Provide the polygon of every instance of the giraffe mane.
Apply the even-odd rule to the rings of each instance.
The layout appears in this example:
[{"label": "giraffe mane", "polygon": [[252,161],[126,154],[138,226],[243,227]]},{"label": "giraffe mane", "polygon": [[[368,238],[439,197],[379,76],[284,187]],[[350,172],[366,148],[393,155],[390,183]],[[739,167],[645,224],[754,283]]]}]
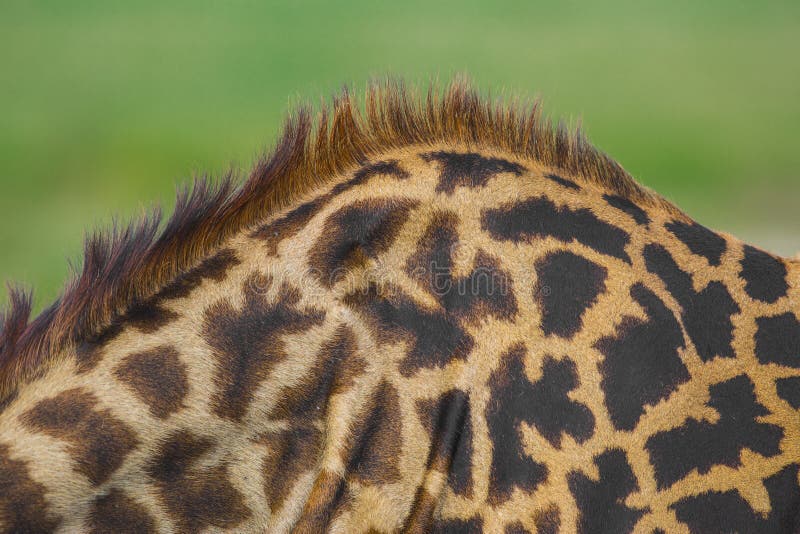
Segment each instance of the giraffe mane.
[{"label": "giraffe mane", "polygon": [[288,205],[293,200],[335,176],[366,162],[371,156],[382,151],[420,144],[452,143],[493,147],[593,181],[628,199],[679,213],[676,207],[637,183],[620,165],[588,142],[579,128],[571,132],[561,121],[556,125],[542,116],[539,100],[529,104],[499,102],[481,97],[466,79],[458,79],[441,88],[432,83],[425,92],[408,89],[402,81],[388,80],[369,84],[363,99],[354,99],[346,89],[316,113],[307,105],[288,116],[281,136],[271,154],[258,160],[248,179],[239,185],[231,172],[216,183],[202,177],[179,191],[175,211],[164,225],[159,209],[130,224],[90,235],[85,242],[82,268],[68,281],[60,298],[31,321],[32,294],[11,287],[8,310],[0,318],[0,403],[24,380],[31,377],[51,357],[77,341],[98,335],[133,306],[153,297],[163,286],[207,256],[227,238]]}]

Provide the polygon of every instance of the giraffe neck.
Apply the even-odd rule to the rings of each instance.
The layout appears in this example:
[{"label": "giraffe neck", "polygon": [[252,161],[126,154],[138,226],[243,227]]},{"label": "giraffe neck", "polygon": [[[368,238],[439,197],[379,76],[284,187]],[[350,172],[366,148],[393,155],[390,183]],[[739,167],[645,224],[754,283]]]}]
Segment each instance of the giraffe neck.
[{"label": "giraffe neck", "polygon": [[[19,391],[0,413],[0,481],[12,481],[0,499],[0,521],[6,530],[112,531],[128,523],[176,533],[215,528],[241,532],[475,531],[576,531],[593,524],[615,531],[704,529],[698,494],[720,492],[720,476],[759,530],[775,510],[791,509],[797,457],[785,444],[800,440],[795,414],[772,383],[796,378],[792,352],[799,341],[797,267],[654,205],[640,205],[588,181],[530,160],[484,148],[414,146],[389,152],[342,175],[272,217],[229,239],[220,249],[93,339],[82,341]],[[690,454],[708,443],[722,441],[730,447]]]}]

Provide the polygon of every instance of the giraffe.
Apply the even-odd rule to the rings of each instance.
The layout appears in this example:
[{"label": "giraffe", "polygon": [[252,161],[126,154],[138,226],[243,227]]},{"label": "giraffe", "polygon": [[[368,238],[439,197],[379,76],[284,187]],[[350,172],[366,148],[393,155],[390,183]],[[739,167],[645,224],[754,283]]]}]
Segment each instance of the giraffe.
[{"label": "giraffe", "polygon": [[637,184],[622,167],[575,134],[542,119],[538,103],[528,108],[485,100],[462,81],[420,96],[397,83],[376,84],[367,91],[363,112],[346,93],[316,116],[304,109],[289,120],[278,145],[243,184],[198,182],[180,194],[172,219],[160,226],[157,216],[87,240],[83,268],[56,303],[30,321],[30,295],[12,290],[0,337],[0,532],[495,532],[499,533],[612,532],[798,532],[800,517],[800,262],[777,257],[699,224],[657,194]]}]

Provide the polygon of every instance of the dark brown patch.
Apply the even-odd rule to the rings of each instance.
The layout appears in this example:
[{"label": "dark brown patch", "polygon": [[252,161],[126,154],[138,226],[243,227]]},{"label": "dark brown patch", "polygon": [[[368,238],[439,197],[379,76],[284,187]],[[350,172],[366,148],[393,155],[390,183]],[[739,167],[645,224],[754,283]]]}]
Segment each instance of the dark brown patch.
[{"label": "dark brown patch", "polygon": [[436,192],[444,192],[449,195],[453,193],[456,187],[462,186],[472,188],[485,187],[489,179],[500,173],[508,173],[519,176],[528,170],[521,165],[504,159],[483,156],[477,153],[462,153],[442,151],[424,153],[419,156],[426,162],[436,161],[440,166],[439,182],[436,188]]},{"label": "dark brown patch", "polygon": [[31,479],[25,463],[12,459],[7,446],[0,444],[0,531],[10,534],[15,533],[45,533],[54,532],[61,522],[61,518],[54,515],[48,510],[44,486]]},{"label": "dark brown patch", "polygon": [[366,370],[367,362],[357,354],[357,343],[354,332],[348,326],[341,326],[332,337],[324,343],[320,350],[313,358],[314,364],[299,384],[283,388],[279,395],[279,400],[270,412],[270,419],[287,419],[292,424],[310,426],[314,421],[324,417],[331,397],[344,391],[354,384],[354,380]]},{"label": "dark brown patch", "polygon": [[434,513],[438,504],[438,499],[432,495],[421,485],[417,490],[411,510],[405,521],[402,531],[405,534],[427,534],[428,530],[433,521]]},{"label": "dark brown patch", "polygon": [[127,534],[146,534],[156,531],[154,520],[141,505],[132,499],[121,490],[113,487],[108,494],[96,498],[92,504],[89,516],[90,531],[94,534],[108,534],[112,533]]},{"label": "dark brown patch", "polygon": [[552,173],[545,173],[544,177],[566,188],[579,191],[581,189],[580,186],[573,181],[565,178],[559,175]]},{"label": "dark brown patch", "polygon": [[789,404],[794,410],[800,410],[800,376],[796,376],[777,379],[776,382],[776,388],[778,396]]},{"label": "dark brown patch", "polygon": [[741,262],[741,276],[746,282],[745,289],[750,297],[768,303],[773,303],[787,294],[789,287],[786,279],[787,269],[782,260],[754,247],[747,245],[744,248],[744,256]]},{"label": "dark brown patch", "polygon": [[759,361],[764,364],[772,363],[800,369],[800,322],[795,314],[790,311],[779,315],[760,317],[756,319],[757,329],[755,336],[755,352]]},{"label": "dark brown patch", "polygon": [[535,266],[537,281],[533,291],[533,297],[541,309],[541,327],[544,334],[549,335],[553,334],[570,340],[582,327],[584,313],[596,303],[599,296],[605,292],[608,269],[581,256],[568,251],[557,251],[548,254],[536,262]]},{"label": "dark brown patch", "polygon": [[151,413],[156,417],[163,419],[180,409],[184,398],[188,392],[189,387],[186,366],[181,360],[177,351],[174,346],[164,345],[145,352],[131,354],[125,357],[115,372],[116,378],[132,389],[136,396],[147,405]]},{"label": "dark brown patch", "polygon": [[103,350],[105,346],[122,332],[122,325],[117,322],[106,329],[99,335],[88,338],[76,346],[76,356],[78,374],[87,372],[93,369],[101,360]]},{"label": "dark brown patch", "polygon": [[486,209],[482,212],[481,224],[483,229],[497,241],[523,242],[530,243],[536,240],[551,237],[563,243],[569,243],[576,241],[602,254],[617,258],[629,264],[631,260],[625,249],[630,240],[630,234],[618,227],[601,220],[588,208],[573,209],[567,206],[559,206],[547,197],[541,196],[504,204],[498,208]]},{"label": "dark brown patch", "polygon": [[327,203],[340,194],[352,188],[365,183],[375,175],[387,175],[402,179],[408,178],[409,174],[401,168],[396,160],[388,160],[365,165],[355,172],[352,178],[335,186],[331,191],[320,196],[293,209],[283,216],[274,221],[261,226],[256,231],[252,233],[252,237],[259,238],[266,241],[269,255],[276,255],[279,244],[283,241],[297,234]]},{"label": "dark brown patch", "polygon": [[482,250],[477,250],[472,272],[465,278],[454,278],[454,287],[458,292],[451,295],[445,295],[442,301],[444,307],[452,313],[474,323],[484,316],[490,315],[503,320],[513,320],[518,310],[513,281],[510,274],[500,267],[501,263],[498,259]]},{"label": "dark brown patch", "polygon": [[561,524],[559,509],[557,506],[552,506],[544,510],[538,511],[534,516],[534,522],[537,529],[536,534],[558,534]]},{"label": "dark brown patch", "polygon": [[575,362],[567,358],[556,360],[546,355],[543,360],[541,378],[535,382],[523,381],[524,375],[515,380],[518,390],[515,394],[519,397],[515,403],[527,403],[529,411],[528,416],[523,415],[521,419],[533,425],[542,436],[555,448],[560,448],[563,434],[569,435],[578,443],[582,443],[593,435],[595,424],[594,416],[587,406],[570,398],[568,394],[579,386],[579,378]]},{"label": "dark brown patch", "polygon": [[322,453],[323,435],[316,427],[304,425],[298,425],[286,430],[269,433],[261,438],[260,442],[268,446],[269,451],[264,460],[263,467],[265,491],[270,509],[273,513],[277,513],[281,508],[290,492],[302,474],[316,467]]},{"label": "dark brown patch", "polygon": [[223,281],[230,269],[241,263],[234,249],[224,248],[202,262],[202,263],[179,276],[158,293],[157,298],[167,300],[187,297],[191,292],[202,284],[206,280]]},{"label": "dark brown patch", "polygon": [[685,346],[684,337],[679,324],[672,312],[656,295],[642,284],[637,283],[630,290],[631,298],[642,307],[647,317],[644,321],[631,316],[623,316],[615,334],[598,340],[594,346],[605,356],[598,366],[602,376],[601,383],[610,417],[616,429],[633,430],[647,406],[652,406],[671,395],[680,385],[690,380],[690,375],[680,356],[679,350]]},{"label": "dark brown patch", "polygon": [[557,361],[549,356],[545,356],[540,379],[533,383],[527,377],[524,360],[526,352],[523,345],[515,345],[502,358],[502,364],[491,376],[489,382],[491,398],[486,411],[486,419],[493,448],[489,492],[490,502],[497,504],[506,501],[516,487],[530,492],[546,478],[547,467],[525,452],[522,442],[520,426],[523,422],[533,427],[556,448],[560,448],[563,434],[567,434],[580,444],[592,436],[595,425],[594,415],[584,404],[574,401],[567,395],[579,385],[575,363],[568,359]]},{"label": "dark brown patch", "polygon": [[695,222],[688,223],[676,220],[665,224],[665,227],[687,246],[692,253],[706,258],[711,266],[715,266],[720,265],[722,255],[727,249],[727,244],[724,237]]},{"label": "dark brown patch", "polygon": [[626,198],[618,195],[612,195],[606,194],[602,197],[609,205],[627,214],[633,218],[636,223],[643,226],[647,226],[650,222],[650,218],[647,213],[640,207]]},{"label": "dark brown patch", "polygon": [[452,519],[436,518],[430,528],[431,534],[483,534],[483,520],[479,515],[468,519]]},{"label": "dark brown patch", "polygon": [[461,318],[476,322],[488,315],[507,320],[513,319],[517,312],[517,304],[510,274],[501,269],[499,261],[482,250],[477,251],[473,270],[468,276],[461,278],[453,276],[453,253],[459,242],[457,233],[458,217],[454,212],[437,211],[432,217],[428,227],[419,241],[415,253],[408,259],[405,268],[409,276],[421,284],[425,290],[436,298],[444,310]]},{"label": "dark brown patch", "polygon": [[372,283],[366,291],[357,290],[343,297],[344,303],[354,308],[366,317],[381,343],[405,340],[411,345],[404,360],[400,364],[400,372],[407,377],[411,375],[421,368],[443,367],[454,359],[465,359],[474,345],[474,341],[464,328],[450,314],[429,310],[420,306],[398,289],[393,287],[379,288]]},{"label": "dark brown patch", "polygon": [[351,270],[364,265],[368,259],[373,259],[390,247],[400,229],[407,219],[411,210],[417,203],[404,198],[374,198],[358,200],[351,204],[341,208],[326,219],[323,231],[309,254],[309,264],[320,281],[329,287],[334,285]]},{"label": "dark brown patch", "polygon": [[210,306],[204,313],[203,335],[210,347],[217,362],[214,380],[217,391],[213,394],[212,401],[214,412],[221,417],[237,421],[241,420],[257,388],[268,376],[274,364],[284,358],[282,336],[300,332],[323,322],[326,313],[316,309],[300,310],[296,308],[299,297],[298,293],[287,285],[283,284],[274,300],[268,300],[264,294],[271,285],[271,278],[253,275],[244,282],[243,289],[245,301],[241,310],[235,310],[228,301],[222,300]]},{"label": "dark brown patch", "polygon": [[648,244],[644,250],[644,257],[648,271],[657,275],[664,283],[668,291],[682,307],[681,319],[684,327],[695,347],[701,359],[705,362],[717,357],[732,358],[736,356],[732,345],[733,337],[732,316],[742,311],[722,281],[712,280],[698,293],[694,288],[692,274],[681,269],[672,256],[662,245]]},{"label": "dark brown patch", "polygon": [[546,479],[548,471],[546,465],[537,461],[525,452],[522,442],[520,426],[522,422],[531,423],[531,418],[539,407],[531,402],[535,400],[531,392],[531,384],[527,378],[524,365],[525,347],[521,345],[515,345],[501,356],[501,365],[490,376],[488,384],[492,396],[486,408],[486,418],[489,434],[493,447],[490,474],[488,499],[491,504],[498,505],[508,500],[516,487],[524,491],[531,492]]},{"label": "dark brown patch", "polygon": [[448,482],[455,494],[471,497],[473,488],[472,459],[473,448],[472,441],[472,427],[469,397],[464,391],[454,389],[442,395],[439,399],[417,401],[417,409],[420,419],[427,431],[431,442],[427,464],[427,469],[435,469],[448,474]]},{"label": "dark brown patch", "polygon": [[383,484],[397,481],[400,477],[397,464],[402,448],[402,423],[398,392],[394,386],[384,380],[374,390],[350,430],[343,452],[348,480],[355,480],[362,484]]},{"label": "dark brown patch", "polygon": [[293,530],[293,534],[315,534],[326,531],[329,525],[347,504],[346,484],[343,478],[326,470],[322,470],[315,481],[311,492],[298,521]]},{"label": "dark brown patch", "polygon": [[573,472],[568,475],[568,484],[579,509],[578,531],[584,534],[615,532],[630,532],[638,520],[647,510],[629,508],[625,503],[627,496],[638,489],[638,482],[628,462],[625,452],[620,449],[610,449],[595,457],[594,462],[601,476],[596,482],[581,472]]},{"label": "dark brown patch", "polygon": [[123,326],[131,326],[140,332],[146,334],[151,334],[178,318],[178,314],[165,308],[157,298],[154,298],[139,304],[132,306],[121,320]]},{"label": "dark brown patch", "polygon": [[31,428],[68,443],[67,449],[74,461],[74,469],[86,476],[92,484],[98,485],[107,480],[109,476],[121,466],[125,458],[139,443],[133,430],[112,415],[108,409],[96,408],[97,401],[93,395],[81,389],[77,388],[63,392],[56,396],[39,402],[30,410],[21,416],[22,422]]},{"label": "dark brown patch", "polygon": [[213,448],[213,443],[210,439],[198,436],[186,430],[179,430],[166,439],[151,462],[147,469],[149,476],[154,479],[164,503],[181,532],[196,532],[212,526],[225,529],[233,529],[252,514],[244,503],[243,497],[230,483],[227,466],[222,464],[211,467],[197,467],[198,460]]},{"label": "dark brown patch", "polygon": [[532,534],[525,527],[521,522],[518,521],[513,523],[506,525],[504,529],[504,534]]}]

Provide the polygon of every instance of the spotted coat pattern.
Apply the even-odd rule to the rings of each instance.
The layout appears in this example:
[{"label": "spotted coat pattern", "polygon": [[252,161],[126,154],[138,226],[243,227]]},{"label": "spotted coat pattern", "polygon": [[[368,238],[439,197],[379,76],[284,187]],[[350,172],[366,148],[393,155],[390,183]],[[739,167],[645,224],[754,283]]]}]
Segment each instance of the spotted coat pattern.
[{"label": "spotted coat pattern", "polygon": [[496,532],[500,533],[611,532],[798,532],[800,518],[800,267],[662,209],[637,203],[564,171],[487,149],[413,146],[394,150],[342,176],[306,199],[226,242],[219,252],[129,313],[105,333],[76,347],[0,407],[0,532]]}]

